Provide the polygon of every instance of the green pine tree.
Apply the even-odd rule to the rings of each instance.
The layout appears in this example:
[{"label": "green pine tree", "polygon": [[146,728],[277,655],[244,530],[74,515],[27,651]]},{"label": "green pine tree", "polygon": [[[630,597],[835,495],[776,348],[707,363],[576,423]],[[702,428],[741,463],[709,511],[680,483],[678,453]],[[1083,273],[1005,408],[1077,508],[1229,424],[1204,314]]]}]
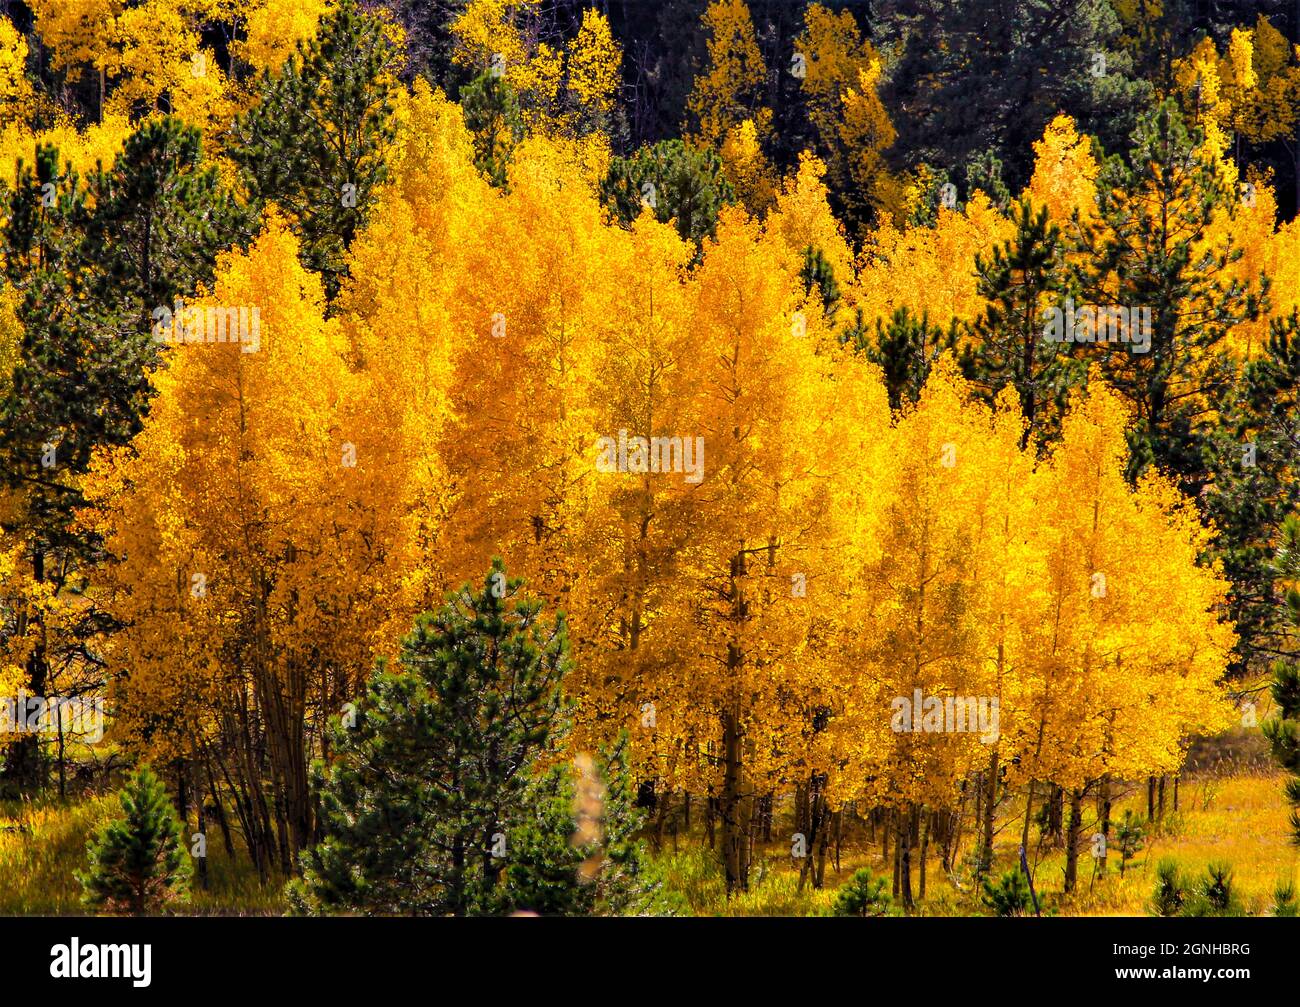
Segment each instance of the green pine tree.
[{"label": "green pine tree", "polygon": [[825,317],[829,319],[833,318],[841,299],[839,288],[832,266],[821,250],[810,245],[804,251],[803,265],[801,269],[801,279],[805,289],[811,294],[815,290],[820,296]]},{"label": "green pine tree", "polygon": [[327,297],[334,298],[346,273],[345,253],[361,229],[374,202],[376,188],[387,178],[386,154],[396,134],[392,120],[394,88],[401,55],[379,18],[362,10],[354,0],[344,0],[323,18],[316,36],[299,45],[278,73],[264,72],[258,102],[234,123],[228,148],[229,157],[239,166],[253,209],[274,201],[288,216],[301,244],[303,265],[321,274]]},{"label": "green pine tree", "polygon": [[972,343],[966,370],[987,401],[993,402],[1004,387],[1011,385],[1017,390],[1026,425],[1023,444],[1046,445],[1057,434],[1071,388],[1083,379],[1081,363],[1071,355],[1067,344],[1048,342],[1045,332],[1044,310],[1055,306],[1067,289],[1064,247],[1059,228],[1050,221],[1046,207],[1036,209],[1025,199],[1011,207],[1016,234],[1004,244],[995,246],[990,257],[977,256],[978,292],[989,304],[971,327]]},{"label": "green pine tree", "polygon": [[626,760],[628,740],[624,733],[610,749],[602,750],[596,760],[581,755],[574,766],[557,765],[533,782],[525,816],[510,836],[510,852],[506,878],[508,903],[515,909],[547,915],[614,915],[654,909],[660,913],[659,882],[635,835],[644,823],[644,811],[636,805],[636,788]]},{"label": "green pine tree", "polygon": [[735,201],[734,191],[724,175],[721,159],[714,149],[690,147],[675,138],[640,148],[632,157],[615,157],[601,188],[601,197],[620,221],[628,225],[648,207],[660,223],[675,222],[678,233],[685,239],[700,242],[705,236],[713,234],[721,207]]},{"label": "green pine tree", "polygon": [[[1274,758],[1290,776],[1284,785],[1284,793],[1292,808],[1290,819],[1293,842],[1300,846],[1300,664],[1293,657],[1276,659],[1272,667],[1271,697],[1277,709],[1277,716],[1263,722],[1262,729]],[[1300,519],[1292,516],[1284,524],[1277,562],[1280,577],[1293,581],[1300,573]],[[1286,592],[1282,606],[1292,631],[1300,630],[1300,591],[1293,587]]]},{"label": "green pine tree", "polygon": [[984,192],[992,204],[1005,213],[1011,205],[1011,194],[1003,180],[1003,163],[997,155],[996,148],[989,148],[975,155],[966,165],[966,187],[968,192],[973,193],[977,190]]},{"label": "green pine tree", "polygon": [[886,878],[875,876],[869,868],[863,868],[856,871],[847,883],[839,889],[831,909],[831,915],[839,917],[875,917],[887,915],[892,907],[892,897],[885,892]]},{"label": "green pine tree", "polygon": [[896,309],[888,321],[876,319],[874,339],[869,333],[859,310],[855,325],[846,332],[844,338],[868,359],[882,368],[891,407],[896,409],[917,400],[933,365],[943,352],[956,350],[960,325],[954,318],[946,331],[932,324],[926,314],[916,317],[906,305]]},{"label": "green pine tree", "polygon": [[1135,818],[1131,810],[1126,809],[1123,820],[1117,826],[1116,835],[1121,857],[1120,874],[1124,876],[1127,863],[1134,858],[1143,847],[1144,829],[1144,821],[1140,818]]},{"label": "green pine tree", "polygon": [[998,917],[1024,916],[1031,906],[1031,893],[1027,882],[1020,869],[1013,869],[1005,872],[996,884],[990,879],[985,879],[982,883],[983,892],[981,902]]},{"label": "green pine tree", "polygon": [[1171,917],[1182,915],[1184,906],[1188,899],[1187,885],[1177,862],[1171,858],[1162,858],[1157,865],[1157,883],[1148,904],[1148,911],[1152,916]]},{"label": "green pine tree", "polygon": [[1297,902],[1296,885],[1289,879],[1281,879],[1275,885],[1272,915],[1276,917],[1295,917],[1300,914],[1300,906]]},{"label": "green pine tree", "polygon": [[1238,635],[1232,671],[1240,675],[1250,666],[1268,662],[1286,647],[1291,623],[1277,593],[1278,570],[1276,551],[1287,518],[1300,511],[1300,313],[1293,311],[1290,316],[1273,319],[1262,352],[1247,363],[1240,383],[1222,409],[1223,421],[1216,429],[1207,455],[1212,477],[1201,504],[1218,533],[1211,553],[1232,583],[1227,609]]},{"label": "green pine tree", "polygon": [[467,127],[473,136],[476,166],[494,186],[505,189],[507,181],[507,169],[515,148],[525,134],[518,101],[514,90],[502,75],[487,71],[461,89],[460,101]]},{"label": "green pine tree", "polygon": [[1232,866],[1223,862],[1212,862],[1206,867],[1206,872],[1198,882],[1183,905],[1180,915],[1190,917],[1221,917],[1242,915],[1243,910],[1235,888]]},{"label": "green pine tree", "polygon": [[83,887],[83,904],[109,913],[139,915],[158,912],[187,894],[192,867],[184,845],[182,828],[162,783],[147,766],[142,766],[127,782],[119,797],[123,816],[104,825],[87,845],[88,868],[75,876]]},{"label": "green pine tree", "polygon": [[[128,137],[109,170],[99,169],[85,182],[68,165],[60,169],[57,148],[39,145],[32,166],[19,162],[13,187],[0,187],[0,283],[16,290],[22,334],[0,404],[0,475],[17,503],[6,530],[25,542],[34,578],[82,595],[81,617],[70,636],[46,637],[28,659],[26,688],[34,695],[45,694],[51,667],[82,660],[89,639],[112,624],[84,590],[84,571],[98,556],[98,543],[73,518],[85,502],[77,486],[97,448],[124,445],[140,430],[152,391],[149,377],[159,361],[159,345],[152,335],[153,309],[170,306],[211,280],[216,255],[239,232],[240,216],[203,159],[199,133],[173,118],[148,121]],[[6,788],[26,792],[41,786],[45,775],[37,738],[28,736],[17,741],[5,771]]]},{"label": "green pine tree", "polygon": [[[302,856],[303,878],[289,887],[296,911],[462,916],[501,913],[521,906],[566,912],[588,909],[608,893],[612,882],[583,894],[577,867],[599,851],[589,843],[573,847],[575,782],[560,771],[542,772],[557,762],[568,725],[569,704],[560,687],[570,662],[565,618],[543,619],[541,603],[524,596],[522,581],[508,579],[502,562],[496,559],[481,589],[462,588],[438,612],[422,615],[403,644],[397,668],[378,664],[354,724],[336,723],[332,738],[333,762],[313,767],[325,839]],[[637,873],[636,857],[627,845],[637,820],[631,816],[631,787],[605,761],[610,798],[602,826],[608,839],[596,844],[617,870]],[[518,891],[511,891],[510,868]]]},{"label": "green pine tree", "polygon": [[1227,402],[1236,374],[1222,343],[1231,328],[1265,308],[1268,280],[1261,275],[1256,291],[1226,272],[1243,254],[1229,237],[1219,247],[1206,247],[1205,235],[1219,210],[1236,211],[1237,195],[1229,190],[1212,159],[1198,150],[1199,136],[1187,128],[1174,100],[1159,104],[1139,125],[1128,164],[1114,156],[1103,166],[1098,186],[1099,223],[1081,229],[1081,243],[1089,261],[1077,273],[1080,292],[1092,305],[1150,309],[1151,318],[1150,346],[1144,352],[1134,343],[1111,343],[1091,347],[1104,365],[1106,378],[1133,403],[1137,419],[1130,438],[1132,479],[1153,464],[1178,478],[1188,495],[1198,496],[1208,476],[1205,456],[1215,403]]}]

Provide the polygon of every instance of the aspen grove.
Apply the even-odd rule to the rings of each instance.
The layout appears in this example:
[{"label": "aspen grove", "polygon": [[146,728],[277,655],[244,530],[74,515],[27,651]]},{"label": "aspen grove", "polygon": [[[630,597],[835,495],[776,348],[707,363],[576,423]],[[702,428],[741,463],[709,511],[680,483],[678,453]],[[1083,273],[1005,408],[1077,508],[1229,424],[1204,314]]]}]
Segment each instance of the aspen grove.
[{"label": "aspen grove", "polygon": [[[1035,815],[1053,816],[1065,847],[1063,892],[1077,891],[1090,832],[1111,834],[1110,795],[1181,773],[1191,744],[1235,725],[1241,677],[1294,637],[1272,614],[1285,585],[1266,563],[1296,487],[1291,455],[1275,452],[1243,469],[1243,444],[1293,443],[1250,388],[1295,366],[1300,233],[1278,207],[1289,196],[1239,152],[1243,137],[1294,144],[1300,53],[1266,18],[1180,52],[1165,88],[1137,109],[1132,144],[1110,152],[1077,116],[1053,110],[1023,149],[1024,174],[956,176],[897,155],[918,127],[898,77],[897,51],[833,5],[803,4],[789,41],[805,69],[782,84],[807,113],[798,149],[781,149],[789,111],[768,93],[770,53],[743,0],[701,3],[699,67],[681,102],[680,137],[631,150],[624,75],[631,59],[601,9],[577,7],[566,31],[549,33],[539,0],[451,3],[439,49],[389,5],[303,0],[29,0],[27,21],[0,21],[0,694],[102,697],[111,749],[130,764],[149,763],[175,796],[177,813],[266,879],[292,879],[331,829],[313,767],[344,761],[338,728],[372,707],[371,671],[418,661],[405,634],[468,585],[489,600],[495,560],[562,627],[568,726],[546,758],[563,764],[616,746],[657,849],[669,815],[704,825],[729,896],[749,890],[776,805],[793,800],[800,886],[821,888],[835,832],[851,814],[893,860],[897,901],[909,911],[926,896],[927,868],[991,870],[1003,817],[1026,848]],[[0,734],[5,776],[20,794],[62,785],[79,739]],[[1147,322],[1146,339],[1052,338],[1048,320],[1068,303]],[[1143,28],[1134,12],[1116,20],[1115,47]],[[415,67],[431,51],[446,75]]]}]

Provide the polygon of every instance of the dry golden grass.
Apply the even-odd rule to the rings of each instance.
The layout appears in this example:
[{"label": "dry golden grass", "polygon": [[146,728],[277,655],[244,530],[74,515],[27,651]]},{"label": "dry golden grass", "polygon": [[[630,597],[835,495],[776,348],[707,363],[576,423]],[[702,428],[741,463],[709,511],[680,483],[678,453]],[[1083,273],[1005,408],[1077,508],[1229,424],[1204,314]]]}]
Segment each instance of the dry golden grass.
[{"label": "dry golden grass", "polygon": [[[1168,806],[1163,829],[1145,838],[1144,846],[1120,877],[1118,851],[1113,830],[1107,876],[1095,877],[1094,862],[1086,844],[1078,864],[1079,890],[1070,900],[1063,896],[1065,854],[1062,850],[1035,850],[1030,858],[1037,892],[1047,914],[1142,916],[1155,883],[1155,865],[1165,855],[1177,859],[1187,875],[1199,876],[1210,861],[1225,861],[1233,865],[1235,884],[1247,913],[1268,915],[1276,882],[1288,878],[1300,883],[1300,850],[1289,843],[1288,809],[1281,792],[1284,777],[1279,773],[1256,773],[1225,777],[1208,773],[1182,783],[1178,812],[1172,811],[1172,792],[1167,793]],[[890,878],[893,868],[881,858],[880,847],[848,842],[841,852],[840,869],[828,862],[824,890],[798,889],[798,873],[785,841],[757,847],[751,891],[727,901],[718,862],[697,831],[681,842],[679,852],[665,851],[661,859],[669,887],[682,896],[690,912],[701,915],[819,915],[828,911],[837,889],[861,866]],[[987,913],[967,870],[958,869],[954,878],[944,873],[936,855],[928,859],[926,900],[917,903],[917,911],[926,915],[970,915]],[[994,877],[1016,865],[1024,801],[1014,798],[1005,804],[998,822]],[[1145,817],[1145,790],[1114,802],[1113,819],[1121,821],[1126,809]],[[1091,836],[1096,828],[1094,803],[1084,802],[1084,836]],[[918,887],[918,864],[913,866],[914,893]],[[1037,843],[1039,829],[1031,827],[1031,845]]]},{"label": "dry golden grass", "polygon": [[[1169,809],[1163,831],[1150,836],[1121,879],[1113,833],[1109,875],[1095,878],[1093,861],[1085,848],[1079,864],[1080,891],[1069,901],[1062,897],[1064,851],[1046,850],[1032,856],[1037,890],[1046,912],[1068,915],[1143,915],[1154,884],[1155,865],[1163,856],[1174,856],[1188,875],[1199,875],[1210,861],[1227,861],[1233,866],[1236,885],[1247,913],[1268,914],[1276,882],[1287,877],[1300,882],[1300,850],[1288,843],[1288,810],[1281,793],[1283,778],[1279,773],[1250,773],[1227,776],[1206,772],[1183,783],[1178,812]],[[708,848],[699,829],[681,839],[679,852],[666,849],[658,858],[667,886],[683,914],[742,916],[802,916],[827,914],[837,890],[860,866],[890,876],[879,847],[857,840],[844,843],[838,872],[831,857],[822,890],[798,886],[798,871],[778,827],[771,843],[756,847],[751,891],[728,900],[715,853]],[[83,867],[86,840],[95,827],[118,809],[111,795],[68,804],[0,804],[0,915],[58,915],[83,913],[73,872]],[[195,891],[180,912],[202,914],[278,914],[285,909],[278,880],[262,884],[244,858],[228,859],[215,836],[209,836],[210,889]],[[944,874],[936,855],[927,862],[927,894],[917,911],[927,915],[971,915],[985,912],[967,870],[959,868],[954,879]],[[1015,866],[1024,805],[1013,796],[999,820],[994,875]],[[1114,803],[1114,819],[1121,820],[1125,809],[1145,815],[1144,790]],[[1095,830],[1095,808],[1090,801],[1084,805],[1084,835]]]},{"label": "dry golden grass", "polygon": [[[81,915],[87,912],[80,902],[81,889],[73,873],[85,868],[86,841],[100,824],[121,812],[115,794],[66,803],[0,802],[0,916],[41,915]],[[274,879],[263,885],[245,858],[228,858],[215,834],[209,836],[208,850],[209,888],[203,891],[196,880],[188,903],[176,907],[175,912],[200,915],[217,914],[277,915],[284,911],[281,881]]]}]

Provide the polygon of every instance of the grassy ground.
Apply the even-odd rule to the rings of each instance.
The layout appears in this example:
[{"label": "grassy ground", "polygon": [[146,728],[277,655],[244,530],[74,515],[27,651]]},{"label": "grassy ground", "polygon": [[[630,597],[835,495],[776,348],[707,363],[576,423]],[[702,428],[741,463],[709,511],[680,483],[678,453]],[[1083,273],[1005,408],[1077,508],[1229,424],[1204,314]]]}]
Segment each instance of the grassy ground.
[{"label": "grassy ground", "polygon": [[[1068,901],[1062,894],[1065,858],[1063,850],[1036,850],[1031,859],[1037,892],[1047,911],[1068,915],[1142,916],[1155,883],[1155,866],[1164,855],[1176,858],[1187,874],[1199,875],[1210,861],[1229,861],[1247,913],[1268,914],[1276,881],[1287,878],[1300,882],[1300,852],[1288,843],[1288,809],[1281,795],[1281,774],[1247,774],[1225,777],[1209,773],[1183,783],[1178,813],[1168,809],[1163,830],[1151,836],[1121,877],[1113,836],[1107,876],[1095,877],[1094,862],[1086,849],[1079,861],[1079,891]],[[862,866],[889,877],[893,868],[881,858],[880,847],[848,842],[841,851],[840,870],[828,862],[824,890],[799,889],[797,870],[786,841],[755,849],[755,877],[749,892],[727,902],[721,870],[699,835],[682,838],[675,853],[669,844],[661,858],[669,886],[684,897],[692,913],[703,915],[816,915],[828,910],[836,889]],[[969,875],[959,869],[956,879],[945,875],[936,856],[927,865],[927,893],[918,910],[927,915],[971,915],[985,912]],[[995,874],[1015,866],[1022,821],[1007,805],[997,827]],[[1145,815],[1145,791],[1114,803],[1113,818],[1122,820],[1125,809]],[[1091,835],[1096,827],[1091,802],[1084,806],[1084,835]],[[1031,829],[1031,845],[1037,841],[1037,828]]]},{"label": "grassy ground", "polygon": [[[57,802],[31,803],[0,802],[0,915],[59,915],[84,913],[74,872],[84,868],[87,839],[101,823],[121,812],[114,795],[61,804]],[[205,891],[196,882],[186,913],[202,915],[280,914],[285,910],[278,880],[263,884],[245,858],[230,859],[215,836],[210,836],[208,850],[209,885]]]},{"label": "grassy ground", "polygon": [[[1094,878],[1092,859],[1085,853],[1079,864],[1080,891],[1068,901],[1061,894],[1065,853],[1047,849],[1032,858],[1037,891],[1048,911],[1071,915],[1142,915],[1154,884],[1155,865],[1162,856],[1174,856],[1188,873],[1199,874],[1211,860],[1232,863],[1237,886],[1247,912],[1266,915],[1276,881],[1286,877],[1300,882],[1300,852],[1288,843],[1287,808],[1281,794],[1280,774],[1206,772],[1183,783],[1179,811],[1167,814],[1163,831],[1150,837],[1121,879],[1113,845],[1109,875]],[[74,872],[83,866],[86,840],[96,826],[118,810],[115,798],[102,797],[64,804],[0,804],[0,915],[82,913]],[[658,859],[668,887],[679,896],[684,911],[700,915],[819,915],[828,912],[836,889],[861,866],[889,875],[878,847],[849,839],[841,849],[840,868],[828,862],[824,889],[798,888],[798,872],[785,840],[757,848],[751,890],[728,901],[718,860],[698,832],[680,837],[675,851],[669,839]],[[262,884],[244,858],[230,861],[219,841],[209,843],[209,888],[196,888],[187,912],[201,914],[278,914],[285,909],[278,880]],[[944,875],[936,857],[927,865],[927,896],[918,911],[931,915],[965,915],[984,912],[968,875],[959,870],[955,879]],[[996,873],[1014,866],[1021,824],[1011,800],[998,824]],[[1114,817],[1121,819],[1126,808],[1145,814],[1145,792],[1115,802]],[[1094,830],[1092,804],[1085,804],[1084,834]]]}]

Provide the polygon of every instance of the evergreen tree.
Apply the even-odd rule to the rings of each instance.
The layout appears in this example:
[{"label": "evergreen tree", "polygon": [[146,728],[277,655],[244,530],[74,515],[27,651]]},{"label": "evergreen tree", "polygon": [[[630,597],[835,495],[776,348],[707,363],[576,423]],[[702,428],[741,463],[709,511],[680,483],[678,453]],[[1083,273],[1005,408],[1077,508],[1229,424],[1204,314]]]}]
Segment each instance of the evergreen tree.
[{"label": "evergreen tree", "polygon": [[[93,320],[99,338],[128,339],[136,345],[153,330],[155,308],[173,306],[175,298],[188,296],[212,280],[217,256],[250,230],[243,214],[223,188],[216,167],[204,162],[201,131],[173,117],[148,120],[129,136],[109,170],[97,170],[88,180],[88,197],[94,208],[87,225],[85,259],[93,265],[95,283],[90,291],[98,313]],[[153,363],[147,351],[139,363],[147,369]]]},{"label": "evergreen tree", "polygon": [[1282,879],[1276,883],[1274,893],[1274,901],[1271,914],[1276,917],[1295,917],[1300,914],[1300,907],[1297,903],[1296,888],[1294,882],[1289,879]]},{"label": "evergreen tree", "polygon": [[1171,917],[1182,915],[1183,909],[1188,897],[1186,882],[1176,861],[1171,858],[1164,858],[1157,864],[1157,882],[1148,906],[1148,911],[1152,916]]},{"label": "evergreen tree", "polygon": [[1263,352],[1246,364],[1241,380],[1224,407],[1207,453],[1212,478],[1201,504],[1218,533],[1211,554],[1223,567],[1232,584],[1227,607],[1238,636],[1233,672],[1240,675],[1252,663],[1268,663],[1288,646],[1285,638],[1290,627],[1286,609],[1277,595],[1276,585],[1279,575],[1276,552],[1287,518],[1300,511],[1300,355],[1300,315],[1293,311],[1290,316],[1272,319]]},{"label": "evergreen tree", "polygon": [[1180,915],[1190,917],[1218,917],[1242,915],[1242,907],[1234,884],[1233,869],[1228,863],[1212,862],[1183,905]]},{"label": "evergreen tree", "polygon": [[984,192],[994,206],[1005,213],[1011,205],[1011,194],[1003,179],[1003,165],[995,150],[991,148],[976,154],[966,165],[966,191],[972,193],[978,190]]},{"label": "evergreen tree", "polygon": [[320,273],[328,296],[333,299],[346,272],[345,253],[367,218],[378,186],[387,177],[386,154],[394,138],[393,95],[401,57],[382,20],[360,9],[354,0],[344,0],[324,17],[312,40],[300,43],[278,73],[264,72],[256,104],[235,122],[227,153],[239,167],[254,209],[273,201],[288,215],[301,244],[302,264]]},{"label": "evergreen tree", "polygon": [[601,816],[607,839],[571,843],[575,832],[574,783],[561,771],[538,772],[558,758],[570,708],[560,687],[571,662],[564,615],[544,621],[539,601],[523,597],[521,580],[509,581],[501,560],[495,560],[481,590],[462,588],[437,612],[423,615],[403,643],[397,669],[380,662],[371,678],[354,726],[335,725],[332,763],[313,768],[325,839],[302,857],[303,879],[290,887],[291,900],[298,911],[380,914],[481,915],[522,907],[561,912],[586,911],[619,888],[602,869],[592,876],[605,882],[584,893],[577,868],[599,852],[630,879],[640,868],[629,836],[635,825],[621,747],[605,761],[610,802]]},{"label": "evergreen tree", "polygon": [[1024,916],[1031,904],[1031,893],[1027,882],[1020,869],[1013,869],[1004,873],[996,884],[988,878],[982,881],[983,892],[981,902],[998,917]]},{"label": "evergreen tree", "polygon": [[184,845],[182,829],[162,783],[147,766],[142,766],[129,780],[119,795],[123,816],[105,825],[87,845],[88,870],[75,876],[83,887],[83,902],[88,906],[114,913],[137,915],[158,912],[187,892],[191,873],[191,866]]},{"label": "evergreen tree", "polygon": [[806,290],[811,293],[815,290],[820,297],[824,314],[827,319],[833,319],[841,299],[839,289],[832,266],[820,249],[809,245],[804,251],[804,258],[800,276]]},{"label": "evergreen tree", "polygon": [[1143,847],[1144,821],[1139,818],[1134,818],[1132,811],[1126,808],[1123,820],[1118,824],[1116,833],[1121,857],[1120,870],[1121,878],[1125,873],[1127,864]]},{"label": "evergreen tree", "polygon": [[724,175],[721,158],[713,148],[688,146],[680,140],[673,139],[640,149],[629,158],[615,157],[601,188],[601,197],[620,221],[628,225],[639,216],[645,207],[650,208],[656,220],[664,223],[675,221],[677,231],[683,238],[698,242],[713,233],[721,208],[735,200],[734,191]]},{"label": "evergreen tree", "polygon": [[831,909],[831,915],[839,917],[872,917],[888,915],[892,904],[892,898],[885,892],[886,878],[874,876],[870,869],[862,868],[855,872],[849,881],[838,891]]},{"label": "evergreen tree", "polygon": [[497,188],[506,188],[507,168],[516,146],[523,137],[524,128],[516,95],[503,75],[495,75],[488,70],[462,89],[460,98],[467,128],[473,133],[476,166]]},{"label": "evergreen tree", "polygon": [[1012,385],[1017,391],[1026,423],[1024,444],[1044,445],[1057,435],[1070,388],[1082,380],[1080,363],[1070,354],[1068,345],[1046,340],[1044,310],[1056,306],[1067,290],[1066,264],[1060,229],[1049,220],[1047,208],[1036,209],[1025,199],[1011,208],[1016,234],[1004,244],[994,247],[991,257],[977,256],[978,292],[989,304],[971,327],[972,343],[968,365],[969,375],[991,404],[1005,385]]},{"label": "evergreen tree", "polygon": [[874,339],[868,335],[860,313],[855,324],[844,337],[869,359],[882,368],[891,407],[896,410],[918,398],[932,367],[942,353],[956,349],[960,325],[955,318],[946,331],[929,322],[928,315],[915,316],[905,305],[895,310],[888,321],[876,319]]},{"label": "evergreen tree", "polygon": [[[1277,708],[1277,716],[1264,722],[1263,730],[1274,758],[1290,776],[1284,786],[1284,794],[1292,808],[1290,820],[1293,842],[1300,846],[1300,664],[1293,658],[1275,660],[1272,670],[1271,696]],[[1300,575],[1300,519],[1293,516],[1285,522],[1278,554],[1278,565],[1280,578],[1293,584]],[[1285,616],[1293,632],[1300,628],[1300,589],[1292,587],[1286,592],[1283,602]]]},{"label": "evergreen tree", "polygon": [[657,883],[634,835],[644,824],[644,811],[637,806],[636,789],[627,762],[628,739],[624,734],[596,760],[580,755],[576,770],[564,765],[554,767],[532,783],[526,814],[510,836],[510,862],[506,872],[507,902],[514,908],[549,915],[617,914],[648,907],[656,894]]},{"label": "evergreen tree", "polygon": [[1083,245],[1090,261],[1078,273],[1080,289],[1093,305],[1149,309],[1152,317],[1149,348],[1135,342],[1115,342],[1095,347],[1109,381],[1133,403],[1137,419],[1130,438],[1132,479],[1152,463],[1179,479],[1183,490],[1197,497],[1208,477],[1205,459],[1209,428],[1217,408],[1228,399],[1235,372],[1222,343],[1232,327],[1262,310],[1268,281],[1261,276],[1259,292],[1229,274],[1228,269],[1242,254],[1228,233],[1217,247],[1207,240],[1207,232],[1219,211],[1235,212],[1237,201],[1211,157],[1199,149],[1199,137],[1188,131],[1173,100],[1162,102],[1138,127],[1129,164],[1114,156],[1103,167],[1098,187],[1099,222],[1083,227]]},{"label": "evergreen tree", "polygon": [[[19,163],[13,188],[0,192],[2,280],[17,292],[21,340],[0,410],[0,476],[18,504],[7,516],[6,530],[23,541],[36,582],[50,582],[56,594],[69,587],[80,592],[87,562],[98,558],[96,539],[73,520],[85,502],[78,487],[96,449],[126,444],[141,428],[151,393],[150,376],[159,359],[159,347],[151,332],[155,307],[169,307],[211,279],[216,255],[238,232],[240,218],[211,167],[203,164],[199,132],[169,117],[146,123],[128,137],[109,170],[98,169],[85,184],[69,166],[60,169],[58,149],[39,145],[32,166]],[[28,690],[43,695],[51,666],[83,659],[88,640],[109,623],[93,604],[84,605],[70,637],[54,639],[39,631],[40,644],[28,658]],[[18,790],[30,790],[44,779],[36,737],[20,738],[4,773]],[[39,622],[45,617],[38,608],[31,617]]]}]

